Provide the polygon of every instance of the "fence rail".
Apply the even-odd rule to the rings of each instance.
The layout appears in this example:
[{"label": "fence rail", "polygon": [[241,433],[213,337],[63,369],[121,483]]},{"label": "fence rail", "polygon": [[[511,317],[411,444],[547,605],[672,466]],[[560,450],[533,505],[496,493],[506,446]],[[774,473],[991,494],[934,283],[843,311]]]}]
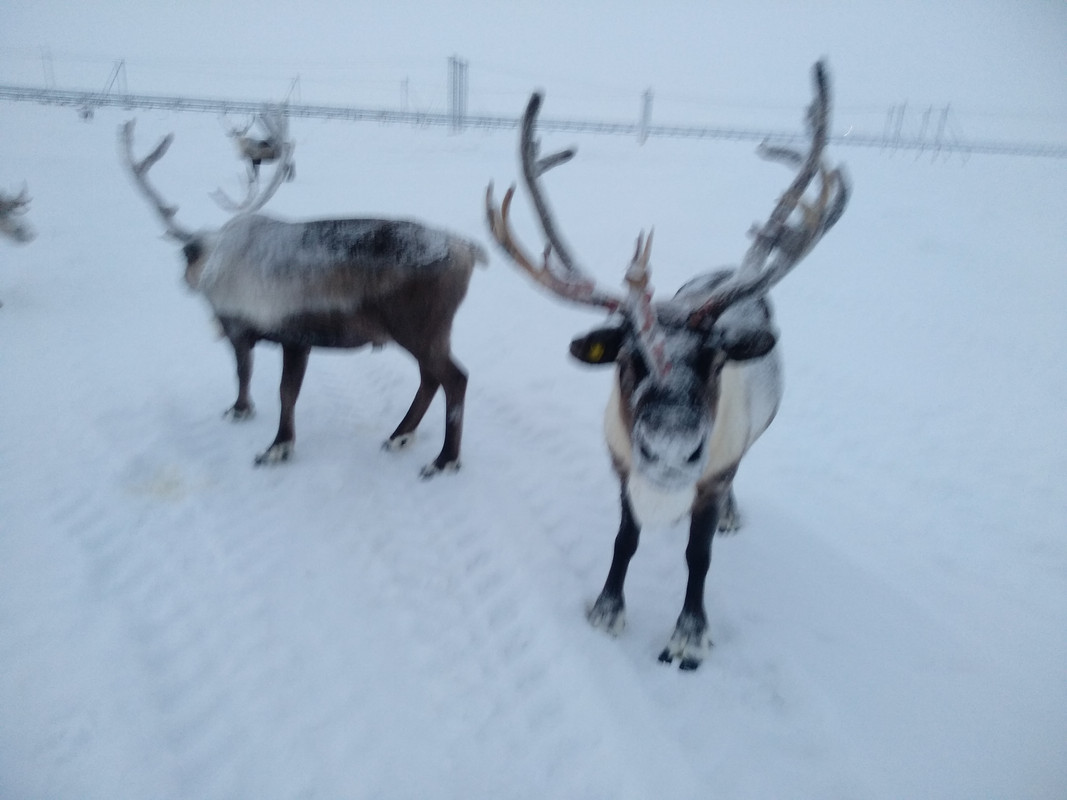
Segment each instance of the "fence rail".
[{"label": "fence rail", "polygon": [[[69,90],[0,84],[0,100],[72,107],[89,116],[95,108],[110,107],[168,110],[182,112],[253,114],[278,105],[259,101]],[[766,141],[776,144],[799,143],[807,138],[798,131],[777,131],[752,128],[649,124],[645,121],[623,122],[551,118],[539,118],[538,125],[544,131],[632,136],[641,140],[653,137],[745,141]],[[334,105],[287,103],[283,107],[287,116],[333,120],[457,128],[512,129],[519,127],[519,117],[466,114],[458,121],[454,112],[445,113]],[[924,138],[851,133],[829,137],[833,145],[965,155],[985,154],[1067,159],[1067,145],[988,140],[932,142]]]}]

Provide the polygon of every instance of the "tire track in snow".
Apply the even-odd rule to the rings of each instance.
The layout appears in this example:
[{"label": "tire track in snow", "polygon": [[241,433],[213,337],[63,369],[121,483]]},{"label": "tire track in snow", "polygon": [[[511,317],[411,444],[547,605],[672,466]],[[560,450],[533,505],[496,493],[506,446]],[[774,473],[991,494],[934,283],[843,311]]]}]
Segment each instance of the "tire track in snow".
[{"label": "tire track in snow", "polygon": [[[685,581],[685,524],[664,531],[648,531],[632,567],[628,587],[630,626],[616,641],[591,631],[604,645],[585,637],[573,636],[574,645],[611,662],[586,661],[582,669],[603,679],[606,698],[612,691],[634,706],[619,714],[622,739],[631,731],[635,740],[648,740],[648,729],[659,730],[657,741],[664,765],[679,761],[695,785],[726,787],[715,777],[720,764],[730,773],[731,753],[744,752],[749,745],[774,748],[793,754],[785,760],[816,789],[849,793],[859,784],[860,769],[838,763],[836,771],[821,765],[828,736],[826,714],[807,689],[805,671],[785,654],[778,657],[750,648],[727,610],[736,603],[719,602],[720,582],[744,592],[729,576],[717,575],[715,557],[706,598],[715,638],[720,644],[697,674],[685,675],[654,662],[656,654],[669,633]],[[595,596],[609,564],[617,516],[616,485],[604,452],[586,453],[589,445],[604,450],[600,437],[572,436],[567,421],[551,428],[541,423],[547,416],[522,414],[506,396],[483,392],[479,399],[493,409],[492,418],[505,420],[510,435],[508,447],[519,452],[539,452],[544,457],[493,474],[496,478],[510,471],[512,480],[522,481],[526,489],[515,498],[535,531],[534,540],[543,543],[541,571],[567,571],[567,588],[588,600]],[[752,719],[751,727],[743,731],[722,729],[712,741],[694,741],[687,732],[707,727],[707,719]],[[573,615],[584,626],[580,608],[558,607],[551,612]],[[601,459],[604,463],[603,472],[591,476],[587,466]],[[553,472],[539,475],[531,467],[550,461]],[[574,497],[597,496],[591,509],[584,508]],[[753,788],[766,779],[751,775]],[[740,535],[760,536],[758,529]],[[822,732],[813,736],[809,727]],[[735,787],[743,795],[745,786]]]},{"label": "tire track in snow", "polygon": [[[438,397],[409,453],[383,455],[382,467],[370,475],[366,494],[379,501],[359,501],[375,523],[361,531],[363,558],[380,564],[371,594],[388,600],[391,616],[402,622],[397,638],[412,645],[405,648],[416,674],[434,676],[433,717],[442,721],[464,742],[472,741],[483,755],[471,763],[466,743],[448,753],[455,770],[492,784],[494,772],[485,765],[497,765],[496,790],[516,797],[515,775],[525,775],[534,784],[518,796],[647,796],[649,792],[673,786],[683,798],[694,788],[690,772],[665,743],[662,763],[635,765],[627,755],[627,737],[613,697],[605,696],[577,640],[596,639],[581,616],[580,604],[567,603],[562,628],[556,623],[557,585],[538,586],[529,568],[530,561],[546,561],[543,533],[534,523],[550,509],[567,520],[551,485],[531,482],[507,451],[501,463],[479,449],[478,435],[467,436],[466,467],[456,476],[441,476],[427,483],[414,480],[413,463],[422,463],[436,452],[441,401]],[[575,447],[565,436],[518,420],[509,402],[494,400],[476,429],[508,431],[508,451],[565,453]],[[547,554],[553,570],[571,574],[571,566],[557,558],[550,542]],[[355,404],[350,392],[325,392]],[[645,718],[640,737],[658,727]],[[400,495],[404,503],[381,502],[391,494]],[[602,770],[591,779],[590,763],[602,765]],[[470,408],[486,397],[472,394]],[[553,763],[545,764],[545,753],[552,753]]]},{"label": "tire track in snow", "polygon": [[[484,462],[476,466],[478,489],[466,495],[489,499],[482,512],[501,521],[499,538],[484,540],[482,546],[511,560],[509,585],[532,598],[523,605],[525,632],[534,641],[523,643],[531,649],[545,652],[550,685],[573,687],[560,698],[568,725],[578,732],[570,754],[579,762],[610,765],[606,772],[621,778],[611,791],[651,796],[665,792],[682,797],[702,795],[693,768],[682,759],[669,728],[649,701],[640,677],[642,671],[655,671],[654,656],[634,667],[617,658],[616,643],[589,627],[584,617],[584,606],[593,596],[607,566],[615,524],[614,482],[596,431],[594,437],[574,436],[565,423],[556,426],[553,414],[532,414],[515,404],[511,396],[481,387],[474,398],[489,424],[508,435],[501,447],[481,450]],[[631,741],[643,741],[645,750],[636,758],[629,748]],[[597,451],[588,453],[588,437]],[[602,465],[602,469],[589,470],[589,463]],[[592,498],[587,504],[573,498]]]},{"label": "tire track in snow", "polygon": [[[223,797],[241,793],[241,783],[235,783],[232,766],[248,759],[246,732],[232,723],[241,719],[240,706],[267,685],[279,666],[270,642],[263,603],[255,588],[256,579],[269,571],[274,550],[267,548],[251,559],[220,545],[194,496],[206,489],[195,465],[183,462],[183,453],[209,453],[219,439],[213,425],[193,422],[181,440],[181,452],[175,452],[176,437],[159,437],[122,467],[110,492],[95,491],[77,498],[58,512],[55,518],[84,549],[100,592],[120,609],[151,694],[164,749],[173,753],[178,767],[172,790],[176,796]],[[143,419],[134,418],[132,428],[115,435],[124,440],[141,433]]]},{"label": "tire track in snow", "polygon": [[[625,720],[599,685],[575,639],[587,636],[579,608],[560,626],[544,587],[536,585],[525,563],[527,556],[567,569],[553,554],[543,555],[537,520],[554,507],[552,489],[523,484],[521,471],[501,463],[422,484],[414,476],[424,455],[353,454],[346,437],[339,451],[326,447],[277,470],[252,470],[238,434],[212,416],[193,421],[172,407],[103,421],[104,438],[132,456],[118,457],[111,491],[84,492],[56,510],[55,519],[84,550],[102,594],[121,610],[154,704],[159,736],[174,759],[173,796],[295,796],[305,789],[300,779],[323,771],[319,749],[337,754],[327,766],[341,786],[352,779],[341,764],[350,757],[364,764],[355,796],[368,796],[415,779],[390,763],[404,743],[365,720],[393,713],[403,689],[417,708],[399,711],[426,729],[410,737],[427,751],[417,762],[439,787],[481,786],[507,796],[538,797],[561,791],[575,796],[638,797],[671,786],[682,797],[693,789],[692,771],[666,747],[657,762],[637,765],[629,757]],[[317,404],[332,423],[382,382],[371,379],[361,390],[341,390],[329,372]],[[546,432],[537,426],[515,426],[501,403],[486,422],[508,430],[520,448],[544,446]],[[362,676],[373,682],[399,657],[404,663],[378,687],[387,699],[375,702],[373,688],[348,688]],[[303,573],[308,575],[304,595],[278,585]],[[316,519],[317,530],[300,539],[300,518]],[[422,444],[438,433],[428,418]],[[566,439],[551,440],[549,451],[566,450]],[[255,735],[259,724],[274,728],[270,738]],[[353,605],[338,612],[327,610],[351,597]]]},{"label": "tire track in snow", "polygon": [[[646,796],[656,785],[684,786],[684,780],[660,775],[661,782],[652,782],[662,765],[638,770],[629,762],[609,698],[603,696],[583,657],[574,651],[572,637],[559,633],[538,588],[531,585],[512,544],[502,545],[499,536],[531,537],[532,529],[517,523],[504,532],[502,526],[469,524],[487,518],[483,505],[442,500],[434,521],[449,535],[420,541],[384,535],[373,544],[390,571],[389,580],[404,596],[403,638],[427,644],[414,650],[417,672],[434,676],[448,692],[437,699],[437,717],[448,720],[461,710],[463,717],[454,730],[465,739],[452,757],[459,760],[458,771],[481,781],[482,787],[509,796]],[[488,499],[503,496],[492,486],[482,487]],[[679,764],[671,764],[672,775],[686,774]],[[478,760],[470,761],[472,743]],[[516,779],[526,784],[526,789],[515,786]]]}]

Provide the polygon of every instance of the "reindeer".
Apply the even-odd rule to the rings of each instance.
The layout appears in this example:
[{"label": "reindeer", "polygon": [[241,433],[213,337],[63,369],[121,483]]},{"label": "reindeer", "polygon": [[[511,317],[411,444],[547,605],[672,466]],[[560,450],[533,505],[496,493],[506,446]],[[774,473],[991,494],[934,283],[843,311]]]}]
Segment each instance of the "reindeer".
[{"label": "reindeer", "polygon": [[[25,243],[30,241],[35,237],[35,233],[30,225],[20,218],[28,211],[29,200],[28,189],[24,186],[19,195],[9,196],[0,191],[0,233],[19,243]],[[4,304],[0,302],[0,308]]]},{"label": "reindeer", "polygon": [[[850,192],[842,170],[827,168],[822,159],[829,124],[830,102],[827,70],[821,62],[814,66],[815,98],[808,112],[811,144],[806,155],[784,148],[762,148],[763,156],[799,167],[797,175],[766,221],[752,230],[753,242],[738,267],[697,276],[681,287],[672,299],[653,302],[648,278],[652,236],[638,238],[636,251],[626,273],[624,294],[604,290],[580,267],[561,238],[540,185],[541,175],[574,156],[573,148],[542,158],[532,133],[543,98],[535,93],[530,99],[521,126],[520,151],[523,176],[547,242],[540,265],[517,243],[508,219],[514,184],[497,208],[490,183],[486,197],[487,218],[494,239],[517,266],[559,299],[611,312],[607,322],[570,343],[570,354],[586,364],[616,364],[615,379],[605,414],[604,430],[613,465],[621,484],[621,520],[605,585],[586,615],[593,626],[617,636],[625,624],[623,583],[643,525],[670,523],[688,514],[690,530],[686,556],[689,574],[683,605],[672,636],[658,658],[668,664],[678,659],[681,670],[697,669],[710,647],[704,592],[713,533],[734,530],[740,525],[732,484],[742,457],[774,418],[782,396],[781,367],[769,290],[807,254],[842,215]],[[802,196],[817,174],[822,186],[810,204]]]},{"label": "reindeer", "polygon": [[257,176],[250,175],[247,196],[239,203],[218,195],[235,215],[218,230],[190,231],[176,223],[177,207],[167,205],[146,177],[150,168],[163,157],[174,137],[171,133],[141,161],[133,157],[133,120],[120,129],[124,160],[136,184],[162,221],[168,236],[183,245],[186,284],[205,297],[235,353],[239,395],[225,415],[234,420],[247,419],[254,412],[249,390],[253,346],[262,339],[281,345],[283,361],[280,389],[281,415],[274,443],[254,459],[257,465],[278,463],[290,458],[295,440],[294,410],[312,348],[352,348],[396,342],[417,360],[421,382],[406,414],[382,447],[396,451],[408,445],[439,387],[444,389],[446,412],[445,440],[439,455],[421,470],[422,478],[458,469],[467,374],[453,358],[450,341],[453,318],[465,295],[475,263],[488,263],[485,251],[476,243],[413,221],[358,218],[287,222],[258,213],[291,171],[293,144],[280,141],[279,163],[266,187],[260,189]]},{"label": "reindeer", "polygon": [[28,189],[24,186],[18,195],[10,196],[0,191],[0,233],[20,243],[30,242],[35,236],[32,227],[21,218],[27,211],[31,199],[28,195]]},{"label": "reindeer", "polygon": [[[288,141],[288,121],[286,116],[278,111],[273,110],[257,115],[243,128],[230,129],[229,135],[233,138],[239,154],[244,159],[248,161],[253,175],[258,177],[261,163],[272,163],[278,160],[282,153],[282,144]],[[266,133],[266,138],[255,138],[247,135],[257,120]],[[295,167],[290,160],[286,180],[295,179]]]}]

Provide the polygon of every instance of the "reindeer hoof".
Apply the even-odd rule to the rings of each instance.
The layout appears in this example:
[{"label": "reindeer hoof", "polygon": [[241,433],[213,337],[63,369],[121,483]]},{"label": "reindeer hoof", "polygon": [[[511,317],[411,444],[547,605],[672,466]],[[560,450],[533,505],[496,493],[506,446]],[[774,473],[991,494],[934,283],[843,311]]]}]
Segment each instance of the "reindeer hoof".
[{"label": "reindeer hoof", "polygon": [[256,456],[254,463],[257,466],[273,465],[290,460],[293,450],[293,441],[272,444],[266,451]]},{"label": "reindeer hoof", "polygon": [[396,452],[407,448],[414,440],[415,436],[415,432],[397,435],[386,440],[382,445],[383,450],[391,452]]},{"label": "reindeer hoof", "polygon": [[716,533],[728,535],[737,533],[742,528],[742,522],[739,515],[736,513],[721,517],[717,524]]},{"label": "reindeer hoof", "polygon": [[427,480],[440,473],[456,473],[460,468],[460,462],[457,460],[438,465],[436,461],[424,466],[420,472],[420,478]]},{"label": "reindeer hoof", "polygon": [[251,419],[255,414],[254,406],[250,403],[247,407],[241,408],[235,405],[225,411],[223,415],[224,419],[232,421],[243,421]]},{"label": "reindeer hoof", "polygon": [[587,610],[586,618],[593,627],[604,631],[612,636],[618,636],[625,627],[625,606],[622,598],[601,593],[595,603]]},{"label": "reindeer hoof", "polygon": [[683,611],[670,640],[659,656],[659,662],[670,664],[677,658],[679,662],[679,668],[684,671],[691,671],[697,669],[707,655],[712,643],[706,632],[707,624],[705,619]]},{"label": "reindeer hoof", "polygon": [[742,520],[733,491],[731,490],[726,497],[725,501],[720,505],[716,532],[720,534],[732,534],[737,532],[742,527]]}]

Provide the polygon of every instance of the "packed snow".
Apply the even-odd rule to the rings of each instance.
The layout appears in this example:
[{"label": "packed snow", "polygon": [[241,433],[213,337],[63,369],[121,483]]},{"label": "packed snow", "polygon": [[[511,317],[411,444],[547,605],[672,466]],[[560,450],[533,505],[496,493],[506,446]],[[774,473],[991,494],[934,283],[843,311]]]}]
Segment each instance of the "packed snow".
[{"label": "packed snow", "polygon": [[[296,412],[297,447],[290,463],[255,469],[251,461],[275,433],[280,352],[261,343],[252,388],[258,416],[239,424],[221,418],[236,393],[232,356],[201,299],[184,288],[180,253],[119,164],[118,127],[132,115],[145,144],[173,130],[177,139],[152,178],[186,227],[219,227],[227,218],[207,193],[241,170],[220,121],[210,115],[101,110],[87,123],[70,109],[7,103],[0,114],[0,187],[29,186],[34,242],[0,245],[0,798],[120,798],[1061,798],[1067,795],[1067,417],[1067,161],[997,157],[954,158],[833,146],[829,157],[846,164],[856,191],[843,219],[774,293],[786,392],[776,420],[747,456],[735,483],[743,529],[714,541],[706,601],[714,647],[694,674],[656,662],[679,613],[685,582],[686,524],[645,529],[626,584],[627,628],[613,639],[584,618],[608,571],[619,502],[601,427],[612,374],[569,359],[568,342],[604,317],[551,300],[492,248],[457,316],[453,349],[470,374],[460,472],[419,480],[443,433],[443,398],[437,397],[412,445],[398,453],[380,450],[419,385],[416,365],[401,349],[314,352]],[[748,228],[767,214],[790,172],[758,159],[751,144],[549,135],[545,150],[578,144],[577,158],[544,178],[558,220],[575,252],[606,286],[619,285],[639,230],[656,224],[651,280],[663,294],[743,254]],[[466,132],[292,120],[300,170],[265,210],[288,220],[360,215],[419,219],[487,245],[484,187],[517,179],[517,132]],[[797,126],[809,96],[809,61],[828,55],[838,97],[861,97],[870,74],[849,75],[858,53],[813,50],[805,67],[769,78]],[[512,214],[519,237],[539,248],[533,214],[520,190]],[[45,11],[4,11],[35,37]],[[546,90],[545,116],[554,113],[550,76],[521,78]],[[749,48],[773,46],[750,30]],[[511,30],[491,12],[484,24]]]}]

